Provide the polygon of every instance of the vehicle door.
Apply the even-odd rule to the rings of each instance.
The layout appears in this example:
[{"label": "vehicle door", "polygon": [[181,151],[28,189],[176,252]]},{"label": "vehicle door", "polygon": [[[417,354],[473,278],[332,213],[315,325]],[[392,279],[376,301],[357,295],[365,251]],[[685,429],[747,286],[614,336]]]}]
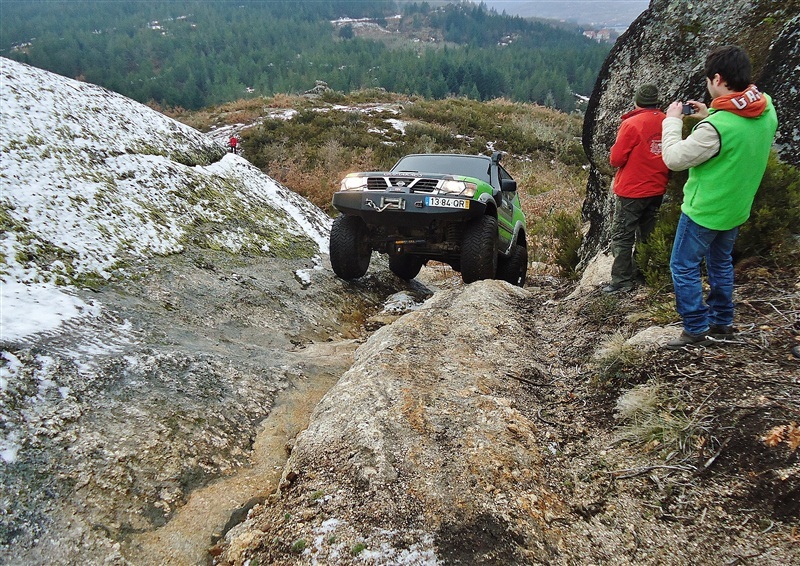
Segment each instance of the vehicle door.
[{"label": "vehicle door", "polygon": [[[508,191],[500,191],[501,195],[501,199],[498,205],[498,216],[499,234],[501,242],[501,249],[507,250],[514,236],[513,201],[516,193]],[[492,178],[492,184],[499,189],[502,185],[502,179],[514,180],[511,176],[499,163],[493,171]]]}]

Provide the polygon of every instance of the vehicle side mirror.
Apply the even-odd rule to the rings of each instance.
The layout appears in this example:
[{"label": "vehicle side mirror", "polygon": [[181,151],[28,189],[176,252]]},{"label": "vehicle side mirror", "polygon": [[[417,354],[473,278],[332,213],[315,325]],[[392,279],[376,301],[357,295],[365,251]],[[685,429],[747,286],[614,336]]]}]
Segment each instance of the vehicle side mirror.
[{"label": "vehicle side mirror", "polygon": [[501,179],[501,190],[504,192],[515,192],[517,189],[517,182],[513,179]]}]

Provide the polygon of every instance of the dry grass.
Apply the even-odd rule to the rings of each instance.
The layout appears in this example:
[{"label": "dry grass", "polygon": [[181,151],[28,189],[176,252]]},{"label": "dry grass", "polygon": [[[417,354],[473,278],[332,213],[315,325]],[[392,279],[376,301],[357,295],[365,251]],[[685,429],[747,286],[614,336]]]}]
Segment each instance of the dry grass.
[{"label": "dry grass", "polygon": [[321,151],[322,160],[317,164],[312,166],[301,152],[290,155],[284,155],[282,159],[273,161],[268,172],[271,177],[302,195],[317,206],[324,210],[329,210],[333,193],[338,190],[341,179],[349,173],[375,168],[372,156],[372,150],[368,149],[362,152],[353,152],[348,150],[335,141],[327,141]]},{"label": "dry grass", "polygon": [[616,405],[616,418],[625,422],[618,430],[618,440],[646,446],[652,449],[671,449],[675,448],[684,453],[693,450],[697,442],[704,442],[704,437],[708,437],[708,428],[711,418],[702,411],[706,408],[702,404],[691,412],[687,411],[684,403],[661,382],[653,381],[633,388],[618,398]]},{"label": "dry grass", "polygon": [[555,218],[560,212],[579,220],[589,172],[579,167],[567,165],[543,154],[529,161],[506,164],[509,171],[518,181],[520,201],[528,223],[528,239],[529,255],[532,260],[548,264],[555,264],[559,248]]},{"label": "dry grass", "polygon": [[615,333],[603,344],[594,362],[598,371],[598,380],[605,382],[618,382],[625,381],[626,373],[631,368],[639,367],[644,357],[643,351],[631,345],[621,333]]}]

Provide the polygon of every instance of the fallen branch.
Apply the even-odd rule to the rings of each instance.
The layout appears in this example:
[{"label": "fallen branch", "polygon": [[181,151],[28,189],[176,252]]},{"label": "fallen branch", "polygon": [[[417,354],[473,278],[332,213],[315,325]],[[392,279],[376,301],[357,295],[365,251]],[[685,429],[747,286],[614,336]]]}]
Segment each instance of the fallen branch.
[{"label": "fallen branch", "polygon": [[694,472],[697,474],[701,474],[707,471],[710,467],[716,460],[726,446],[730,440],[730,436],[723,441],[716,453],[709,458],[705,463],[702,468]]},{"label": "fallen branch", "polygon": [[726,562],[726,566],[732,566],[737,564],[742,563],[747,560],[759,557],[764,553],[760,552],[752,554],[748,555],[738,555],[732,560],[727,563]]},{"label": "fallen branch", "polygon": [[538,382],[519,376],[515,375],[511,373],[506,373],[506,376],[510,377],[521,382],[539,387],[553,387],[554,381],[556,380],[552,380],[548,383]]},{"label": "fallen branch", "polygon": [[558,426],[558,423],[546,420],[541,416],[542,408],[537,409],[537,418],[544,423],[553,426]]}]

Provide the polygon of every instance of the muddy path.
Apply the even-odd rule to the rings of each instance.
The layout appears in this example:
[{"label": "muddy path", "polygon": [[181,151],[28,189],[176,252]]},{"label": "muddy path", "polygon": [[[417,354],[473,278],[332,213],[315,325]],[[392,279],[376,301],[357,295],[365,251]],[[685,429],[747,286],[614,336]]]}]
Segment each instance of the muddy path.
[{"label": "muddy path", "polygon": [[209,557],[209,548],[230,528],[245,518],[249,509],[254,505],[263,501],[275,491],[288,455],[287,445],[307,426],[310,415],[317,403],[352,363],[353,353],[358,345],[356,339],[310,345],[296,352],[298,362],[304,366],[305,374],[295,379],[275,398],[272,410],[260,426],[253,447],[250,465],[193,492],[188,500],[162,528],[137,535],[125,545],[123,552],[131,564],[205,564]]}]

